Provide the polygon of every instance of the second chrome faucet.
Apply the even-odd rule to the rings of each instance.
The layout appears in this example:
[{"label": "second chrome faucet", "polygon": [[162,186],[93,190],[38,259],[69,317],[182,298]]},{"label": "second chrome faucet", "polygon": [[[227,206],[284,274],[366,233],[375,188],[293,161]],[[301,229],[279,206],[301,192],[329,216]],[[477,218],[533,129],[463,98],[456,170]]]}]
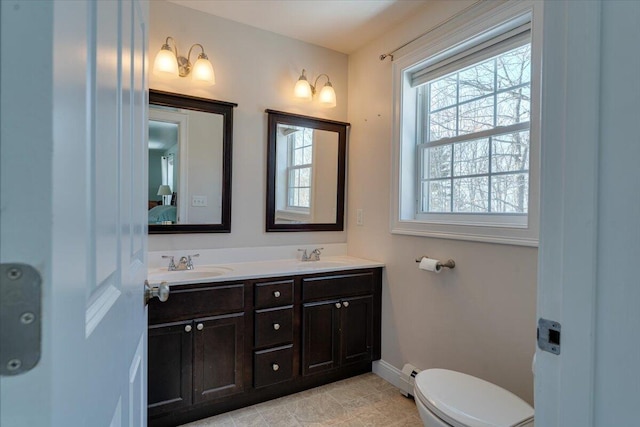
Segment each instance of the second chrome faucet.
[{"label": "second chrome faucet", "polygon": [[201,254],[194,254],[192,255],[184,256],[180,258],[177,266],[174,261],[174,256],[163,255],[162,258],[166,258],[170,259],[168,269],[170,271],[194,270],[194,267],[192,259],[193,257],[197,257]]},{"label": "second chrome faucet", "polygon": [[298,249],[299,252],[303,252],[302,256],[301,257],[301,261],[319,261],[320,259],[321,251],[325,249],[323,248],[316,248],[309,254],[307,254],[307,250],[305,249]]}]

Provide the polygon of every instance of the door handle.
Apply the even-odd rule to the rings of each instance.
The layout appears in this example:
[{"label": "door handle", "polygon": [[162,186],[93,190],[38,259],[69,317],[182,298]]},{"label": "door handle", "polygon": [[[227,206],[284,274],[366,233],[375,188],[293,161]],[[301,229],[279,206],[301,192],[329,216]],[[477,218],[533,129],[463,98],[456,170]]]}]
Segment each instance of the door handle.
[{"label": "door handle", "polygon": [[145,288],[144,292],[145,304],[148,304],[148,301],[156,296],[161,302],[167,301],[170,292],[170,288],[167,282],[162,281],[159,285],[151,287],[146,279],[145,282]]}]

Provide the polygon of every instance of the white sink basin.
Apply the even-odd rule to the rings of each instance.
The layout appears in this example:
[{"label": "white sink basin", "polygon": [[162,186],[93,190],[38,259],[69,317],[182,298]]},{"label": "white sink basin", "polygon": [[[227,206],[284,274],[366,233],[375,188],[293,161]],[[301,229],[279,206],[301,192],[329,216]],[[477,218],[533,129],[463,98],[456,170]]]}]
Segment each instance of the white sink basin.
[{"label": "white sink basin", "polygon": [[149,281],[154,283],[163,281],[172,282],[178,282],[182,281],[203,279],[215,277],[227,274],[234,270],[227,267],[199,266],[201,267],[196,267],[192,270],[169,271],[165,268],[150,270],[149,273]]}]

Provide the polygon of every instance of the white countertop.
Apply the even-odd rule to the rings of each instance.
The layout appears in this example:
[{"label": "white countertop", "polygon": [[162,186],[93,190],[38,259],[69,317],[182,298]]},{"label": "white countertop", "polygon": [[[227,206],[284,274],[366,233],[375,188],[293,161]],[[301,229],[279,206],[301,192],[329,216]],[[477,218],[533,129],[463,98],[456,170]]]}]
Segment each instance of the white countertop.
[{"label": "white countertop", "polygon": [[194,269],[182,271],[168,271],[166,267],[149,268],[148,279],[150,283],[158,283],[165,281],[173,285],[233,281],[249,279],[327,272],[367,268],[384,267],[383,263],[376,261],[347,256],[327,256],[318,261],[301,261],[297,259],[289,259],[243,262],[199,265],[194,258]]}]

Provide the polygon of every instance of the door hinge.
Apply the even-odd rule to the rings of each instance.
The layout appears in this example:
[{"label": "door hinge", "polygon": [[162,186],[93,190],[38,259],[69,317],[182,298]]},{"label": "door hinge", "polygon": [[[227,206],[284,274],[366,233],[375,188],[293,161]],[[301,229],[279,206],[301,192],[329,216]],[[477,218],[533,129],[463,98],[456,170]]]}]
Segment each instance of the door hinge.
[{"label": "door hinge", "polygon": [[550,352],[559,356],[561,349],[561,326],[559,322],[551,320],[540,318],[538,322],[537,337],[538,346],[541,350]]},{"label": "door hinge", "polygon": [[30,265],[14,263],[2,263],[0,267],[0,376],[12,376],[27,372],[35,367],[39,363],[41,352],[41,289],[42,281],[40,273]]}]

